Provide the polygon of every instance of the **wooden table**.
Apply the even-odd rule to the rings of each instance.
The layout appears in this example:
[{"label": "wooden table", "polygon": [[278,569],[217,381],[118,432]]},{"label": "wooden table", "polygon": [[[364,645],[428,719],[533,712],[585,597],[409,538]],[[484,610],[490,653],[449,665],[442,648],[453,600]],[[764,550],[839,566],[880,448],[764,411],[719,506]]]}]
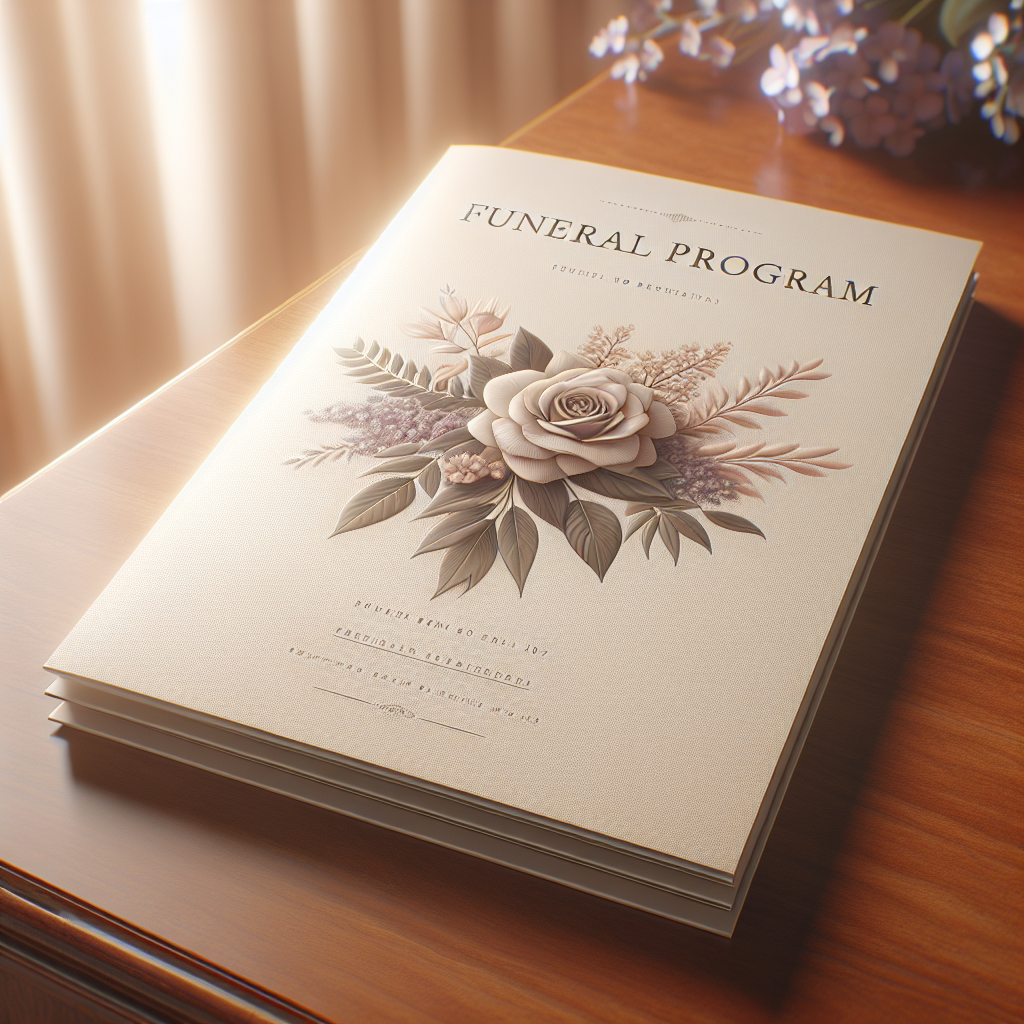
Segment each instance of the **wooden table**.
[{"label": "wooden table", "polygon": [[12,493],[0,505],[3,552],[0,877],[7,1020],[668,1021],[1017,1020],[1022,1008],[1021,695],[1024,257],[1020,151],[1003,150],[977,132],[926,141],[917,158],[902,162],[778,134],[772,113],[746,82],[714,81],[703,68],[674,70],[644,89],[600,80],[519,133],[509,144],[755,192],[983,239],[979,299],[732,942],[95,738],[53,733],[41,666],[336,288],[341,267]]}]

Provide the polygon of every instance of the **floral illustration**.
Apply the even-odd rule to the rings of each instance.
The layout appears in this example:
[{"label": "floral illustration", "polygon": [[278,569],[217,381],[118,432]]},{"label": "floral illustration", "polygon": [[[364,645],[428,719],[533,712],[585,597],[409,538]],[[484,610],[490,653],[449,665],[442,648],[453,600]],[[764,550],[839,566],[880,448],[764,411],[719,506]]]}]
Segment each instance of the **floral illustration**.
[{"label": "floral illustration", "polygon": [[[314,422],[341,426],[347,435],[335,443],[307,449],[285,462],[298,468],[360,457],[378,460],[361,475],[379,477],[344,504],[332,536],[373,525],[407,510],[421,490],[430,500],[415,519],[436,520],[412,556],[443,551],[435,597],[457,587],[473,588],[501,557],[522,595],[541,543],[537,518],[553,527],[602,581],[625,542],[636,534],[648,560],[656,536],[677,565],[684,540],[713,551],[705,522],[728,531],[765,537],[756,524],[724,507],[744,499],[763,499],[758,484],[785,480],[787,473],[816,477],[848,466],[831,458],[836,448],[738,441],[737,432],[759,430],[762,418],[786,415],[777,403],[808,397],[794,385],[826,378],[819,359],[761,371],[755,382],[743,378],[731,393],[713,381],[732,345],[684,345],[668,351],[638,350],[630,345],[636,327],[594,328],[576,352],[553,349],[525,328],[500,334],[510,313],[494,300],[471,306],[450,287],[440,291],[440,311],[422,310],[420,322],[404,327],[407,335],[432,340],[431,352],[455,358],[433,372],[374,342],[335,349],[344,371],[371,391],[360,405],[342,402],[306,415]],[[625,525],[608,501],[624,503]]]}]

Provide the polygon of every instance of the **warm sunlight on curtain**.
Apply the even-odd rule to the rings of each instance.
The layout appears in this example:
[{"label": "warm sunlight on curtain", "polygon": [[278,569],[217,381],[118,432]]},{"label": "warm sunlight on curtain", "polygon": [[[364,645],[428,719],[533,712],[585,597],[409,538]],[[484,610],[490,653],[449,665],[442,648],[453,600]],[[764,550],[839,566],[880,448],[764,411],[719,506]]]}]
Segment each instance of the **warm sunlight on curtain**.
[{"label": "warm sunlight on curtain", "polygon": [[595,73],[586,56],[587,39],[621,6],[620,0],[0,0],[0,491],[21,479],[372,239],[450,142],[496,142]]}]

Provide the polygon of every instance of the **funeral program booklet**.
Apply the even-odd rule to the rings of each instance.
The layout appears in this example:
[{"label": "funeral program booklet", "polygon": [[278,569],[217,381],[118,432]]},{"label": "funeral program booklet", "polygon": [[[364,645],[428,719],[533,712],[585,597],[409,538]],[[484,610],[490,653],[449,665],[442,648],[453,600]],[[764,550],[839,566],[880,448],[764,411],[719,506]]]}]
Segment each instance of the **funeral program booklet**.
[{"label": "funeral program booklet", "polygon": [[[295,780],[306,774],[368,798],[434,821],[421,826],[339,804],[339,809],[728,933],[964,318],[979,243],[715,188],[514,150],[456,146],[444,157],[47,664],[61,678],[50,692],[80,706],[53,717],[330,806]],[[288,760],[292,782],[268,781],[258,763]],[[109,719],[133,717],[147,729],[118,737]],[[486,844],[499,833],[507,840],[503,854]],[[458,818],[461,840],[440,833]]]}]

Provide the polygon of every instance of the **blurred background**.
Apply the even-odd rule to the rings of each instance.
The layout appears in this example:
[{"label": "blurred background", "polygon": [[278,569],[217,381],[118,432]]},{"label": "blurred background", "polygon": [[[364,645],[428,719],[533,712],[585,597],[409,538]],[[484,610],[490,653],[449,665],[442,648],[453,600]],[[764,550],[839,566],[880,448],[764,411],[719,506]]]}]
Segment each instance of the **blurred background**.
[{"label": "blurred background", "polygon": [[0,0],[0,492],[5,491],[375,238],[449,143],[496,143],[598,72],[586,48],[595,31],[624,6],[621,0]]}]

